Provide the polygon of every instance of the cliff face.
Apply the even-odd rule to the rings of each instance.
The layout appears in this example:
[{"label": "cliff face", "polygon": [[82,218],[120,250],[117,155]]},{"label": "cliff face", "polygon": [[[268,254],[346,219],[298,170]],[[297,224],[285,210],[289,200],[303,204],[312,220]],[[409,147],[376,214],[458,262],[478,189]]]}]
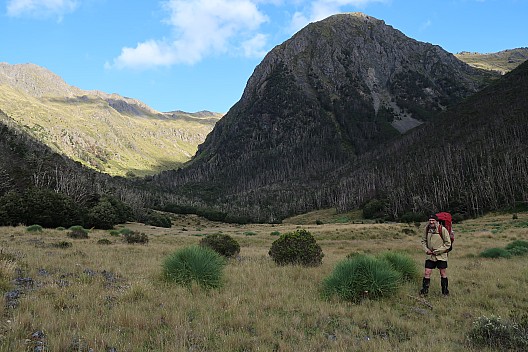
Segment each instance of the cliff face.
[{"label": "cliff face", "polygon": [[428,120],[448,107],[480,89],[493,75],[470,67],[439,47],[413,40],[381,21],[362,14],[345,14],[332,16],[322,21],[309,25],[287,41],[273,49],[256,68],[249,80],[241,99],[218,123],[201,146],[187,169],[176,175],[170,182],[177,185],[191,181],[218,184],[222,194],[245,194],[265,188],[277,189],[309,188],[317,184],[330,172],[377,146],[390,140]]}]

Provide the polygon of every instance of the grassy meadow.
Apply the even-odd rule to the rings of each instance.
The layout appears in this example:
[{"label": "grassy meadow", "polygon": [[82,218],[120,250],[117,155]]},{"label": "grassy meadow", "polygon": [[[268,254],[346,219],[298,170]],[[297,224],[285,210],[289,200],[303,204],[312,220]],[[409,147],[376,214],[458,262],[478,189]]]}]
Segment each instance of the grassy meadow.
[{"label": "grassy meadow", "polygon": [[[528,322],[528,256],[492,259],[477,256],[485,249],[505,246],[513,240],[528,240],[528,213],[519,213],[515,220],[511,214],[494,214],[455,225],[456,241],[449,260],[450,298],[441,297],[439,271],[434,271],[429,297],[420,298],[421,279],[403,285],[396,295],[377,300],[364,299],[361,303],[344,302],[338,299],[322,300],[320,293],[321,283],[332,271],[335,265],[351,253],[377,254],[387,251],[401,251],[412,256],[421,273],[425,257],[420,247],[420,236],[426,224],[361,223],[353,213],[347,217],[323,213],[291,219],[279,225],[235,225],[211,222],[192,216],[176,216],[172,229],[158,228],[131,223],[120,226],[148,234],[149,244],[126,244],[115,231],[91,230],[87,239],[74,239],[67,236],[68,230],[48,229],[29,232],[26,227],[0,227],[0,288],[5,301],[0,307],[0,351],[325,351],[491,351],[489,347],[476,346],[467,339],[478,317],[500,316],[504,320]],[[199,286],[183,287],[162,280],[161,269],[163,259],[178,249],[198,243],[203,235],[214,233],[228,234],[239,242],[241,249],[239,258],[230,259],[223,272],[223,287],[206,291]],[[300,228],[310,231],[324,251],[323,265],[317,267],[277,266],[268,255],[272,242],[282,234]]]}]

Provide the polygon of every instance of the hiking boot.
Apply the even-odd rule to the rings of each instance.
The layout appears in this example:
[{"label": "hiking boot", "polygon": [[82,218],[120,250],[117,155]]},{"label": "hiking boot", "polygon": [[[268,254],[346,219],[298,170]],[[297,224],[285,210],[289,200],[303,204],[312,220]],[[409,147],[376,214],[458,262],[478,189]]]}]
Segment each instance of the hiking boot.
[{"label": "hiking boot", "polygon": [[441,278],[441,285],[442,293],[444,296],[448,296],[449,295],[448,284],[448,279],[446,276],[445,278]]},{"label": "hiking boot", "polygon": [[430,278],[423,278],[422,289],[420,291],[420,295],[427,296],[428,294],[430,282]]}]

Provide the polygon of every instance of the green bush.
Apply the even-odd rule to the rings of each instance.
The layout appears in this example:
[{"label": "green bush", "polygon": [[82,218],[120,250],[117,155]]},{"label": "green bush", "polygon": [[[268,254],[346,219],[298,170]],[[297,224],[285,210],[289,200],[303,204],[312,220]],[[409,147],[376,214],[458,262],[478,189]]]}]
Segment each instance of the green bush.
[{"label": "green bush", "polygon": [[240,246],[238,242],[230,236],[226,234],[210,234],[203,237],[200,241],[200,245],[203,246],[208,247],[212,249],[221,255],[227,257],[234,257],[239,254],[240,250]]},{"label": "green bush", "polygon": [[524,326],[524,327],[514,322],[504,320],[498,316],[493,316],[489,317],[483,316],[477,319],[473,324],[472,328],[468,335],[468,340],[472,346],[481,348],[486,347],[503,351],[528,351],[528,327]]},{"label": "green bush", "polygon": [[41,225],[31,225],[26,228],[26,231],[31,232],[42,232],[43,230],[43,229]]},{"label": "green bush", "polygon": [[402,275],[391,267],[388,261],[377,259],[371,256],[359,254],[344,260],[338,263],[329,277],[323,280],[322,287],[322,293],[324,298],[329,298],[335,295],[341,299],[354,302],[358,302],[365,298],[376,299],[386,296],[393,295],[399,288],[402,281]]},{"label": "green bush", "polygon": [[278,231],[274,231],[269,234],[272,236],[279,236],[282,234]]},{"label": "green bush", "polygon": [[124,241],[127,243],[131,244],[138,243],[143,244],[147,244],[149,241],[148,235],[135,231],[129,233],[125,233],[123,236]]},{"label": "green bush", "polygon": [[72,226],[69,228],[69,232],[67,235],[68,237],[76,239],[85,239],[89,238],[87,229],[85,229],[81,226],[75,225],[77,226]]},{"label": "green bush", "polygon": [[111,202],[106,199],[101,199],[98,203],[88,210],[86,221],[87,226],[96,228],[101,229],[112,229],[114,225],[119,224],[119,219],[117,211],[111,203]]},{"label": "green bush", "polygon": [[395,252],[384,252],[378,257],[381,259],[387,261],[392,268],[396,271],[402,275],[402,279],[409,282],[413,282],[420,277],[420,271],[414,260],[408,254]]},{"label": "green bush", "polygon": [[503,248],[499,248],[495,247],[494,248],[490,248],[483,251],[479,254],[479,257],[488,258],[510,258],[512,255],[509,251]]},{"label": "green bush", "polygon": [[170,217],[166,215],[154,212],[150,212],[144,217],[146,218],[142,220],[144,224],[152,226],[167,228],[171,228],[172,226],[172,222]]},{"label": "green bush", "polygon": [[505,249],[513,255],[523,255],[527,253],[528,253],[528,241],[520,240],[516,240],[506,245]]},{"label": "green bush", "polygon": [[385,215],[385,201],[374,198],[365,204],[362,210],[363,212],[363,217],[366,219],[370,219],[383,218]]},{"label": "green bush", "polygon": [[220,287],[222,283],[222,279],[223,269],[226,263],[224,257],[208,247],[198,246],[190,246],[177,251],[166,258],[163,263],[163,275],[166,280],[185,286],[189,286],[194,282],[207,289]]},{"label": "green bush", "polygon": [[316,242],[315,238],[307,230],[302,229],[292,232],[283,234],[276,240],[272,244],[269,254],[275,262],[279,265],[297,264],[305,266],[317,266],[321,264],[324,255],[320,246]]}]

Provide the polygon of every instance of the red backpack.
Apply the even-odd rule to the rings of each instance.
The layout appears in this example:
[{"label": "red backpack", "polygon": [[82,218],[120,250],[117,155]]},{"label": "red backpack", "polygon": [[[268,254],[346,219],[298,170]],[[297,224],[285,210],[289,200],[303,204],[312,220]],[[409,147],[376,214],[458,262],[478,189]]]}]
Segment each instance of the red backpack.
[{"label": "red backpack", "polygon": [[448,252],[452,250],[453,245],[455,238],[454,231],[453,233],[452,226],[452,217],[450,213],[446,212],[442,212],[435,214],[438,218],[439,223],[447,229],[449,233],[451,241],[451,246],[448,251]]}]

